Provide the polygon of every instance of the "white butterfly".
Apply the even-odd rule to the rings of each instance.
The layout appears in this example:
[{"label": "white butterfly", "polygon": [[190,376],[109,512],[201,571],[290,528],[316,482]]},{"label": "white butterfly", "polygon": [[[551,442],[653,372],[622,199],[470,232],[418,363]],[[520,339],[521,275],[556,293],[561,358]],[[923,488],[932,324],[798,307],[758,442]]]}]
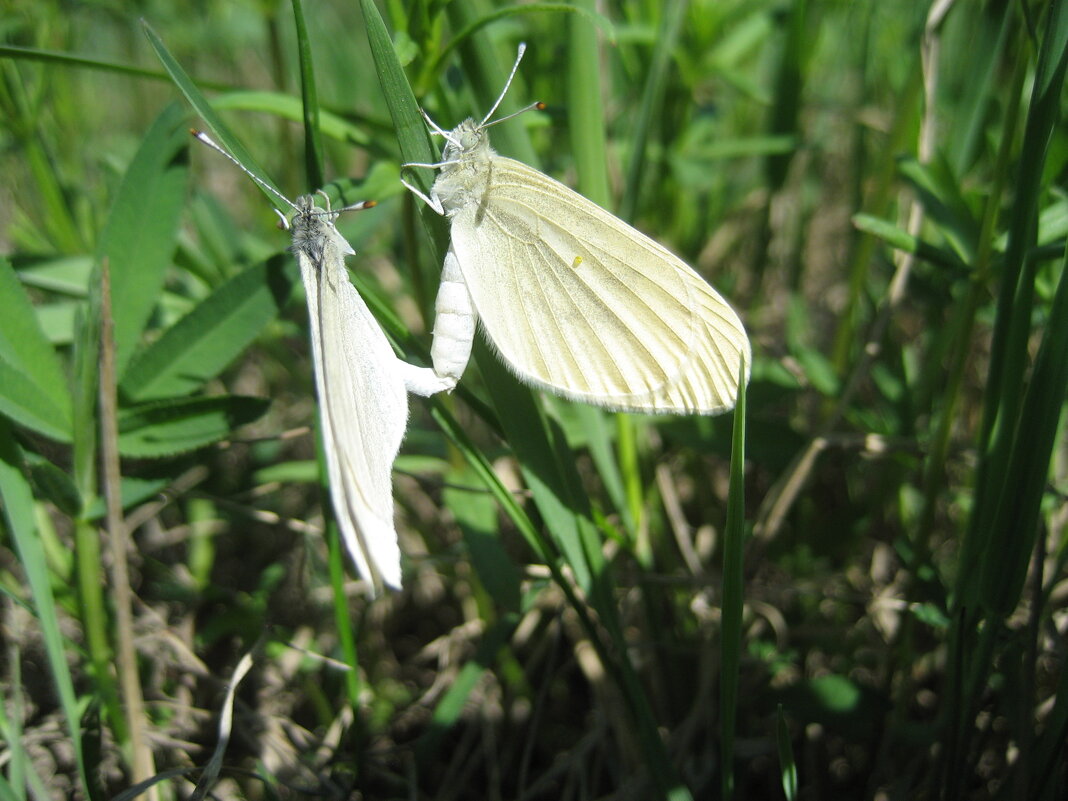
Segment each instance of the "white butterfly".
[{"label": "white butterfly", "polygon": [[563,396],[620,411],[717,414],[734,408],[741,361],[748,381],[751,358],[750,343],[737,313],[689,266],[653,240],[559,182],[518,161],[498,155],[490,146],[485,129],[507,118],[488,123],[512,81],[525,48],[523,44],[502,95],[481,122],[469,119],[447,132],[425,117],[435,133],[446,140],[440,163],[406,165],[440,170],[428,197],[405,181],[405,186],[451,222],[451,239],[437,299],[432,357],[435,373],[455,385],[468,362],[477,319],[503,360],[521,380]]},{"label": "white butterfly", "polygon": [[293,251],[297,257],[307,298],[315,379],[332,502],[344,542],[361,576],[373,587],[380,581],[398,589],[401,585],[400,551],[393,516],[391,469],[406,429],[408,413],[407,391],[427,395],[452,387],[427,368],[417,368],[398,359],[375,318],[348,278],[343,257],[355,252],[333,225],[340,211],[370,207],[374,202],[359,203],[336,211],[318,208],[311,196],[300,196],[295,203],[278,194],[202,132],[192,132],[201,141],[217,150],[296,212],[290,220],[278,211],[284,226],[291,231]]}]

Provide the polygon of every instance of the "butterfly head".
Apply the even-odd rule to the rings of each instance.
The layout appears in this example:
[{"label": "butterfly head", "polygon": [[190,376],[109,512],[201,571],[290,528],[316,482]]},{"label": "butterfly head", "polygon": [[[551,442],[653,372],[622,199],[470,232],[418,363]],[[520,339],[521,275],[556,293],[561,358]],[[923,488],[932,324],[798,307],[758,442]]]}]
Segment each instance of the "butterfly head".
[{"label": "butterfly head", "polygon": [[443,153],[443,161],[454,162],[475,154],[489,143],[484,131],[484,126],[470,118],[460,124],[448,134]]}]

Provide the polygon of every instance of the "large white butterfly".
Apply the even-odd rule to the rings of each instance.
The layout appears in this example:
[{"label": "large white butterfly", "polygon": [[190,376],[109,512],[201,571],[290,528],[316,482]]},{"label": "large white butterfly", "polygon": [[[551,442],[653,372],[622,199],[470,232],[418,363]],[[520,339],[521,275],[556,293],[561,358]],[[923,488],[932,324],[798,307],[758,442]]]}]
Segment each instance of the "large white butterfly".
[{"label": "large white butterfly", "polygon": [[716,414],[734,408],[742,360],[748,382],[751,359],[750,343],[738,315],[718,293],[690,267],[658,243],[559,182],[518,161],[498,155],[490,146],[485,129],[501,121],[489,122],[513,78],[525,48],[523,44],[503,92],[481,123],[470,118],[448,132],[426,118],[434,133],[446,139],[440,163],[407,165],[440,170],[428,196],[404,181],[405,185],[451,223],[451,243],[445,259],[436,310],[432,355],[435,374],[456,384],[469,359],[477,319],[505,363],[525,382],[569,398],[621,411]]},{"label": "large white butterfly", "polygon": [[291,219],[278,212],[284,226],[291,231],[292,249],[298,260],[307,300],[314,370],[331,497],[342,537],[359,573],[373,588],[379,581],[398,589],[401,585],[400,551],[393,516],[391,470],[408,423],[407,391],[427,396],[453,385],[435,376],[431,368],[418,368],[398,359],[375,318],[348,278],[343,258],[355,252],[333,224],[341,210],[366,208],[374,202],[361,203],[338,210],[318,208],[311,196],[300,196],[295,203],[277,193],[201,131],[193,135],[222,154],[295,211]]}]

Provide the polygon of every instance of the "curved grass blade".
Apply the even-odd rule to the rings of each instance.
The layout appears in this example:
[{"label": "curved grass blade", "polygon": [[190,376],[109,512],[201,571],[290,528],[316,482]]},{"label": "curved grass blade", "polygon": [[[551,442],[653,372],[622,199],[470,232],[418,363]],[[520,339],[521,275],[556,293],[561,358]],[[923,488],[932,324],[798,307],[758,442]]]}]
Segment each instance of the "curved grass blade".
[{"label": "curved grass blade", "polygon": [[40,626],[51,675],[67,725],[82,794],[87,798],[96,798],[84,759],[79,707],[66,657],[66,643],[60,631],[55,598],[43,548],[34,520],[34,503],[31,488],[25,476],[22,455],[7,421],[0,416],[0,512],[17,551],[27,580],[36,616]]},{"label": "curved grass blade", "polygon": [[[29,61],[38,61],[53,65],[85,68],[103,72],[110,72],[134,78],[167,81],[168,73],[125,65],[84,56],[78,56],[66,52],[4,44],[0,44],[0,58],[8,58]],[[210,89],[225,90],[232,87],[218,82],[206,81],[201,84]]]},{"label": "curved grass blade", "polygon": [[305,137],[305,166],[308,191],[313,191],[324,184],[323,153],[320,132],[320,116],[311,47],[302,7],[301,0],[291,0],[294,19],[302,98],[302,114]]},{"label": "curved grass blade", "polygon": [[[176,85],[211,130],[217,140],[239,161],[262,182],[280,195],[282,194],[267,175],[224,124],[213,108],[188,75],[169,52],[161,40],[146,22],[142,20],[142,27],[150,43],[164,67]],[[273,205],[277,205],[277,198],[257,183]]]},{"label": "curved grass blade", "polygon": [[[214,96],[211,102],[211,107],[216,110],[242,110],[262,112],[294,122],[302,122],[304,115],[302,102],[291,95],[279,92],[256,90],[240,90]],[[323,136],[342,142],[366,148],[374,144],[363,127],[355,125],[344,117],[321,108],[318,117],[318,129]]]},{"label": "curved grass blade", "polygon": [[[742,617],[744,602],[744,545],[746,537],[744,515],[744,486],[746,395],[745,382],[740,380],[737,405],[735,409],[726,525],[724,534],[720,688],[720,742],[721,798],[732,799],[734,786],[733,772],[735,729],[737,708],[742,634]],[[740,365],[740,375],[744,376],[745,365]]]}]

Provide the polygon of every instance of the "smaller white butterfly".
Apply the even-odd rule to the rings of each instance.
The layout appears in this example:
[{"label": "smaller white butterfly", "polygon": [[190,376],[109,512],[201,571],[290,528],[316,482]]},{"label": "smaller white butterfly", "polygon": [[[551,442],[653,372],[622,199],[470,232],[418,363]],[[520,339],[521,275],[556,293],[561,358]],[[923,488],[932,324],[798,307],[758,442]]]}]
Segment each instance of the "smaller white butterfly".
[{"label": "smaller white butterfly", "polygon": [[489,122],[515,75],[526,46],[522,46],[501,96],[480,123],[470,118],[448,132],[424,115],[433,132],[446,140],[440,163],[404,165],[441,170],[428,196],[404,181],[405,186],[451,222],[451,242],[444,264],[437,302],[432,355],[435,374],[455,384],[467,366],[477,319],[501,357],[522,381],[567,397],[619,411],[717,414],[735,407],[741,361],[748,381],[751,358],[750,343],[737,313],[695,271],[661,245],[562,184],[520,162],[498,155],[490,146],[485,129],[510,117]]},{"label": "smaller white butterfly", "polygon": [[223,155],[296,212],[291,219],[275,209],[292,238],[292,249],[298,261],[307,298],[314,370],[331,497],[342,537],[360,574],[373,589],[379,581],[395,589],[401,586],[400,552],[393,517],[391,470],[406,429],[408,413],[407,391],[427,395],[452,387],[427,368],[417,368],[398,359],[375,318],[348,278],[343,257],[355,252],[333,224],[341,211],[362,209],[374,205],[372,200],[336,210],[318,208],[311,196],[300,196],[295,203],[275,192],[203,132],[191,131],[195,137]]}]

